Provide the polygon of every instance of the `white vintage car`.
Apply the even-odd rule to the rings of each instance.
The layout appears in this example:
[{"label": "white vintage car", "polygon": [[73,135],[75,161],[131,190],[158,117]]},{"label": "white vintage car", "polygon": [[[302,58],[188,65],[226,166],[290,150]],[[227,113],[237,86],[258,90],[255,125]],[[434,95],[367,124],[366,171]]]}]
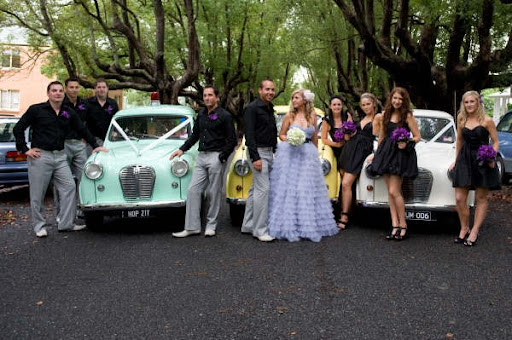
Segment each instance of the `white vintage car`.
[{"label": "white vintage car", "polygon": [[[414,110],[414,115],[417,120],[422,139],[416,146],[419,174],[417,178],[413,180],[404,179],[402,189],[405,202],[407,220],[434,221],[441,219],[444,213],[449,213],[453,217],[456,213],[455,194],[449,172],[449,167],[455,159],[456,129],[453,117],[446,112],[430,110]],[[356,205],[361,208],[389,208],[387,188],[383,178],[375,178],[368,175],[366,170],[370,162],[369,157],[365,162],[362,172],[356,187]],[[474,194],[472,190],[468,196],[468,202],[469,206],[474,206]]]}]

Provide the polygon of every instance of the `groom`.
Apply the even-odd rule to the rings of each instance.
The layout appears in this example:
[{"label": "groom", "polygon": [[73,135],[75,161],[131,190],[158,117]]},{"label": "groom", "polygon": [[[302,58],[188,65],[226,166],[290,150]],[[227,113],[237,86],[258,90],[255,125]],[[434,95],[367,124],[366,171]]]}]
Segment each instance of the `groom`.
[{"label": "groom", "polygon": [[273,80],[269,79],[264,79],[259,86],[259,98],[250,103],[245,109],[244,118],[244,129],[248,153],[248,157],[253,162],[249,162],[253,175],[253,180],[247,199],[246,208],[241,230],[242,233],[250,233],[256,238],[263,242],[269,242],[275,239],[268,234],[267,220],[268,216],[269,170],[272,164],[273,158],[273,154],[277,145],[277,130],[272,101],[275,95],[275,88]]}]

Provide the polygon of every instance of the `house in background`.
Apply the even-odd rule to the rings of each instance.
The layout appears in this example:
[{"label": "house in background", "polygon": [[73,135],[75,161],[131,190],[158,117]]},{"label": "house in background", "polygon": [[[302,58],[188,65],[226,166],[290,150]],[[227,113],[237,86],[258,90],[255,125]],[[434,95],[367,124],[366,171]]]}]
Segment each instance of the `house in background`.
[{"label": "house in background", "polygon": [[[45,64],[46,58],[51,56],[51,52],[49,48],[37,51],[25,43],[23,43],[25,33],[21,30],[12,28],[14,29],[0,29],[0,63],[0,114],[6,114],[20,116],[25,113],[30,105],[46,101],[48,100],[47,93],[47,87],[49,83],[55,79],[49,78],[41,73],[41,67]],[[123,90],[113,90],[109,92],[109,97],[114,98],[118,103],[121,110],[123,103]],[[87,92],[88,96],[94,95],[94,91],[88,88]],[[4,42],[9,40],[9,44]]]},{"label": "house in background", "polygon": [[30,46],[18,44],[1,44],[0,91],[0,114],[12,114],[18,116],[22,115],[26,111],[30,105],[47,100],[46,87],[52,80],[41,73],[41,67],[44,60],[45,51],[39,52],[31,52]]}]

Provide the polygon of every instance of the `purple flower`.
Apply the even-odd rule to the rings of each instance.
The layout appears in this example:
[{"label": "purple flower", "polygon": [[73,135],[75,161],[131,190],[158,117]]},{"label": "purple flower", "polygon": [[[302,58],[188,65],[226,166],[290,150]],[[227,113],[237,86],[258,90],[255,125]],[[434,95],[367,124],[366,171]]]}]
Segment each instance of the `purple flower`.
[{"label": "purple flower", "polygon": [[333,138],[334,142],[339,142],[343,139],[345,134],[341,131],[341,128],[337,128],[339,129],[335,129],[335,131],[333,135]]},{"label": "purple flower", "polygon": [[208,113],[208,118],[212,121],[217,120],[218,118],[218,114],[214,112],[215,113],[209,114]]},{"label": "purple flower", "polygon": [[110,104],[105,110],[105,112],[109,114],[110,115],[112,115],[113,111],[113,108]]},{"label": "purple flower", "polygon": [[409,140],[410,136],[410,132],[406,129],[402,127],[398,127],[393,131],[391,135],[391,139],[395,142],[406,142]]},{"label": "purple flower", "polygon": [[481,145],[477,151],[477,159],[479,163],[477,165],[482,166],[486,163],[491,162],[496,160],[496,156],[497,154],[496,152],[491,145]]},{"label": "purple flower", "polygon": [[352,134],[356,132],[356,125],[351,121],[347,121],[342,123],[341,131],[345,134]]},{"label": "purple flower", "polygon": [[85,104],[81,103],[82,104],[79,104],[77,108],[82,111],[86,109]]},{"label": "purple flower", "polygon": [[70,118],[69,113],[66,111],[61,111],[61,116],[62,116],[68,119]]}]

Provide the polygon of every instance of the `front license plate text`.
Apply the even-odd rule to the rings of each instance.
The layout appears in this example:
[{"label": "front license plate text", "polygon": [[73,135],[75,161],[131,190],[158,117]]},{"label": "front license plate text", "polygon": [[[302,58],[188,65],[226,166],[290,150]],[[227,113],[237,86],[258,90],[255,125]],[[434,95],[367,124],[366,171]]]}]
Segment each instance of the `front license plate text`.
[{"label": "front license plate text", "polygon": [[406,210],[405,214],[405,218],[408,220],[415,220],[428,221],[432,221],[432,215],[430,211],[408,211]]}]

